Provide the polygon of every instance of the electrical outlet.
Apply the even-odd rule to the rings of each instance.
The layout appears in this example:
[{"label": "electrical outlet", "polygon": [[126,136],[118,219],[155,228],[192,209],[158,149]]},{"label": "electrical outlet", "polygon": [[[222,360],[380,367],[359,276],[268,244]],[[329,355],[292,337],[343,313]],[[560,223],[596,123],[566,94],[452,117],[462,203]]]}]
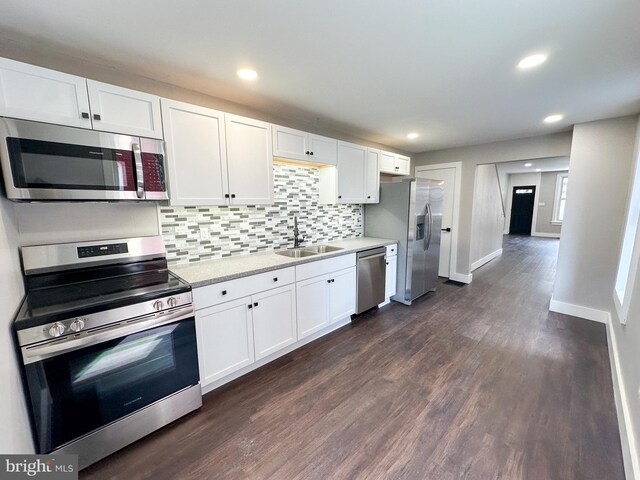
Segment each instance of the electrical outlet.
[{"label": "electrical outlet", "polygon": [[199,230],[199,234],[200,238],[201,241],[210,240],[210,233],[209,229],[205,227],[201,227]]}]

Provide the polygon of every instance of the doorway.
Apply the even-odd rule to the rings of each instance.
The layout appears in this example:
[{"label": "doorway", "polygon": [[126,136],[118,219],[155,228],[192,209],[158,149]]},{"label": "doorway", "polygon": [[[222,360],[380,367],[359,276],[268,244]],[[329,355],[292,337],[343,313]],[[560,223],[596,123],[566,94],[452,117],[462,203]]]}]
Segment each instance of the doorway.
[{"label": "doorway", "polygon": [[513,187],[512,198],[512,204],[510,221],[509,234],[527,235],[531,235],[535,200],[536,185],[530,185],[528,186],[521,186]]}]

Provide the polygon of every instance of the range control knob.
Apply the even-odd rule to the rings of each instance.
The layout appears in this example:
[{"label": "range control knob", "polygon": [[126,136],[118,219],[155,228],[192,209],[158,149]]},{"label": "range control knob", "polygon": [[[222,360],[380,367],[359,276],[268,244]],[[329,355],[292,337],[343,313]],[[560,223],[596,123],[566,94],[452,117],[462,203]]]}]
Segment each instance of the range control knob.
[{"label": "range control knob", "polygon": [[65,325],[59,322],[55,322],[49,329],[49,334],[53,337],[57,337],[61,336],[64,333],[65,329]]},{"label": "range control knob", "polygon": [[176,306],[177,304],[177,300],[173,297],[169,297],[167,301],[168,306],[172,308]]},{"label": "range control knob", "polygon": [[158,311],[162,310],[164,306],[163,302],[160,300],[158,300],[153,303],[153,308]]},{"label": "range control knob", "polygon": [[77,319],[73,320],[69,327],[73,332],[77,332],[81,331],[84,327],[85,323],[84,319],[80,318],[75,318]]}]

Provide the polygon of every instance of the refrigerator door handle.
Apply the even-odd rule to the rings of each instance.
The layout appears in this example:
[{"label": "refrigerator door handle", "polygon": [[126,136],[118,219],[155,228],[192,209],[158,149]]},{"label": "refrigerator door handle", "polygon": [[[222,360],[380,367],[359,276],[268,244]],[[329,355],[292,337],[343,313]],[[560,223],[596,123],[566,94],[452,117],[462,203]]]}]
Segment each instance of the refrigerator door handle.
[{"label": "refrigerator door handle", "polygon": [[433,224],[433,220],[431,208],[429,203],[428,202],[426,206],[426,210],[428,217],[428,235],[425,236],[425,245],[424,249],[426,252],[429,248],[431,240],[432,234]]}]

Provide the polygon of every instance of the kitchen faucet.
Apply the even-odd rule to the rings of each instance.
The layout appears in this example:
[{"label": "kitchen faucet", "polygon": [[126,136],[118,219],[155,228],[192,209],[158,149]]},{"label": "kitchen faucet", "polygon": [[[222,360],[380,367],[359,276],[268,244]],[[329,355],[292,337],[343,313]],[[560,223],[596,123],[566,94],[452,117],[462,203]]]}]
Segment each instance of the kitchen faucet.
[{"label": "kitchen faucet", "polygon": [[300,233],[298,227],[298,223],[297,216],[294,216],[294,226],[293,230],[294,238],[293,237],[294,243],[294,248],[299,248],[301,243],[305,240],[304,236],[300,237]]}]

